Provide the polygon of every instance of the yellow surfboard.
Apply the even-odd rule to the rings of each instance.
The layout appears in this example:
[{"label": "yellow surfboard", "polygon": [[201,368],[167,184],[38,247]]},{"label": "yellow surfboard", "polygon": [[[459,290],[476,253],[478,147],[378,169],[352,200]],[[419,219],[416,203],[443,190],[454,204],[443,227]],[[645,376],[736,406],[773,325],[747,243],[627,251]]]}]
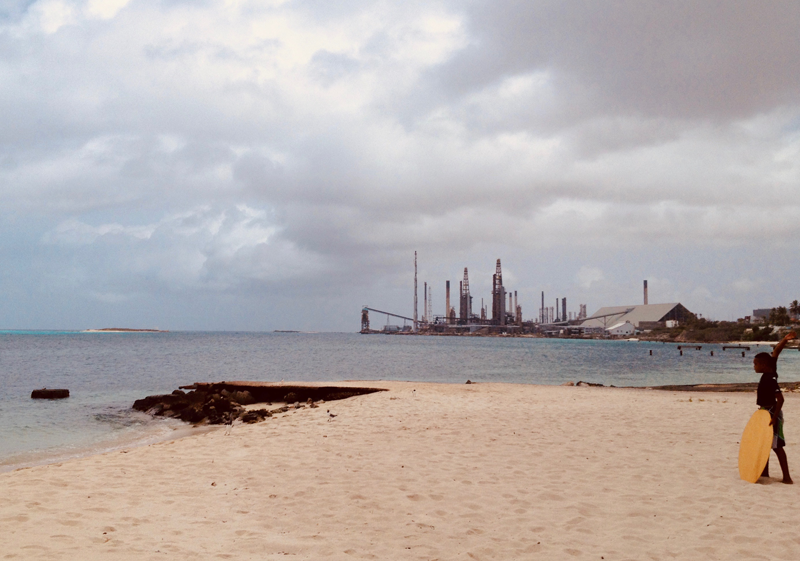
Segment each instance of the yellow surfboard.
[{"label": "yellow surfboard", "polygon": [[738,464],[741,479],[753,483],[759,479],[769,459],[773,438],[773,427],[769,425],[771,416],[768,411],[759,409],[754,413],[747,424],[741,437]]}]

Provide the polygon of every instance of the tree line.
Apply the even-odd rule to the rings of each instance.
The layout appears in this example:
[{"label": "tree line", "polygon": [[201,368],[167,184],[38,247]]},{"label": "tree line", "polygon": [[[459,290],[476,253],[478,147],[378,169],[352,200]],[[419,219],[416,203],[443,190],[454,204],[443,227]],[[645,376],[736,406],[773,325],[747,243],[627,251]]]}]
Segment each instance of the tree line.
[{"label": "tree line", "polygon": [[795,299],[788,307],[779,306],[771,309],[768,319],[768,323],[772,325],[787,325],[797,321],[800,314],[800,303]]}]

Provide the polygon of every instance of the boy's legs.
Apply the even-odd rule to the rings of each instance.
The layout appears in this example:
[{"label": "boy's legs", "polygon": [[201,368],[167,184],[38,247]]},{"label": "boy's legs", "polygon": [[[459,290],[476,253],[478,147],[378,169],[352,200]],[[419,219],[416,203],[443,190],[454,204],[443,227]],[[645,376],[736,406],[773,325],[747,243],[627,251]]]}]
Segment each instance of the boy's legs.
[{"label": "boy's legs", "polygon": [[[791,479],[788,475],[788,464],[785,453],[783,449],[785,442],[783,434],[783,415],[781,411],[775,423],[771,423],[773,430],[773,438],[772,449],[778,457],[781,468],[785,476],[785,479],[788,479],[787,483],[792,483]],[[769,477],[769,457],[762,473],[760,477]]]},{"label": "boy's legs", "polygon": [[789,474],[788,461],[783,447],[775,448],[775,452],[778,458],[781,468],[783,474],[783,478],[782,482],[788,484],[792,484],[793,482]]},{"label": "boy's legs", "polygon": [[[783,482],[789,484],[793,484],[793,481],[790,476],[789,471],[788,464],[788,460],[783,447],[779,447],[774,450],[778,458],[781,468],[783,475]],[[768,461],[762,473],[761,477],[769,477],[769,461]]]}]

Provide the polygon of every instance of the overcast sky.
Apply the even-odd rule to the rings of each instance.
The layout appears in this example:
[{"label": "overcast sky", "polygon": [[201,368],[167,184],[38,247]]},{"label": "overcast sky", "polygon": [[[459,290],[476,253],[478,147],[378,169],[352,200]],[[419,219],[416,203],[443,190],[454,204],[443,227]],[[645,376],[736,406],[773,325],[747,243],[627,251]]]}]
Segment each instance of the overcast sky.
[{"label": "overcast sky", "polygon": [[176,330],[358,330],[362,304],[410,316],[413,305],[413,256],[419,251],[420,282],[431,283],[434,313],[444,313],[444,280],[456,287],[467,266],[476,307],[489,293],[496,258],[502,258],[507,289],[518,291],[525,319],[536,317],[542,289],[549,305],[566,296],[571,311],[642,302],[642,279],[649,279],[651,303],[678,301],[709,318],[731,319],[800,298],[800,2],[788,1],[553,0],[379,1],[362,0],[229,1],[201,0],[0,0],[0,328],[157,327]]}]

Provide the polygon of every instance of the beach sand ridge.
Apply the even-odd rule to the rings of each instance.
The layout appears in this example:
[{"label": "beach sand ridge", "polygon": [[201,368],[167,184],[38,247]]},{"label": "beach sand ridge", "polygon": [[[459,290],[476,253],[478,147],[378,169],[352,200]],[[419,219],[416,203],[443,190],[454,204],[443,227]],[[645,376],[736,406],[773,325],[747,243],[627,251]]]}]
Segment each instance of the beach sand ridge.
[{"label": "beach sand ridge", "polygon": [[[551,559],[718,559],[749,558],[794,559],[799,546],[798,488],[771,480],[753,486],[737,478],[738,436],[755,408],[753,393],[721,394],[506,384],[457,385],[389,382],[352,382],[391,390],[292,411],[255,425],[236,425],[227,437],[224,429],[175,441],[0,474],[0,559],[286,559]],[[800,470],[795,444],[800,432],[800,398],[788,394],[786,406],[789,462]],[[780,470],[773,456],[772,476],[779,479]]]}]

